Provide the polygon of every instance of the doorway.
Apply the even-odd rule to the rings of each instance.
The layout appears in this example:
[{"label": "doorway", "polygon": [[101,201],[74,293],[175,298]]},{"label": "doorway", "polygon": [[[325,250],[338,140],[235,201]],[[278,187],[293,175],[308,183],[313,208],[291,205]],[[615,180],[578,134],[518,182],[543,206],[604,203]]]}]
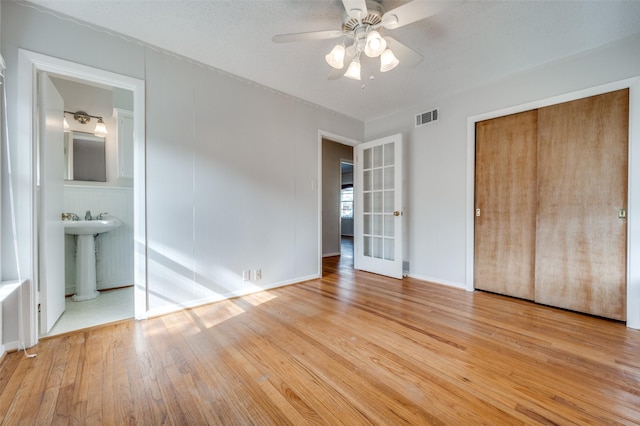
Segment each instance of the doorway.
[{"label": "doorway", "polygon": [[340,205],[340,254],[343,263],[353,266],[354,258],[354,190],[354,172],[353,161],[345,160],[341,160],[341,167]]},{"label": "doorway", "polygon": [[[62,97],[64,115],[64,147],[59,152],[43,145],[43,139],[39,140],[40,152],[49,151],[47,155],[39,155],[40,179],[36,201],[40,214],[52,210],[51,218],[58,219],[62,210],[66,216],[66,225],[78,225],[89,215],[92,219],[117,220],[121,224],[112,230],[87,237],[60,232],[63,242],[56,241],[49,247],[43,241],[43,233],[54,233],[42,219],[38,222],[39,247],[40,251],[39,280],[41,297],[40,306],[40,337],[49,336],[134,317],[133,216],[133,176],[132,127],[133,95],[131,91],[68,78],[59,74],[42,73],[51,81],[52,89]],[[86,238],[91,238],[94,246],[95,287],[88,292],[79,282],[86,282],[87,275],[77,273],[87,267],[81,248],[81,240],[86,242]],[[48,299],[54,296],[52,288],[62,283],[60,290],[64,295],[63,311],[59,317],[49,311]],[[53,268],[50,260],[55,257],[63,264],[63,269]],[[104,126],[104,133],[95,134],[98,119]],[[46,180],[41,170],[48,170],[51,175]],[[77,112],[86,112],[86,117]]]},{"label": "doorway", "polygon": [[[353,179],[354,146],[359,142],[338,136],[320,132],[319,137],[319,230],[319,250],[320,254],[318,268],[320,276],[322,272],[322,259],[324,258],[344,255],[344,259],[348,261],[350,269],[354,267],[353,254],[356,248],[353,242],[353,232],[349,233],[349,229],[353,230],[355,209],[353,195],[356,184]],[[346,234],[344,239],[342,234]]]},{"label": "doorway", "polygon": [[131,92],[133,99],[132,125],[133,131],[132,149],[133,153],[132,182],[133,204],[132,226],[133,240],[133,271],[134,315],[136,319],[145,318],[147,309],[146,298],[147,287],[146,282],[146,236],[144,202],[145,198],[144,125],[144,81],[125,76],[19,49],[19,74],[26,77],[19,80],[18,95],[18,107],[24,114],[18,125],[22,134],[27,135],[33,158],[30,167],[32,201],[23,213],[31,217],[31,245],[32,260],[29,272],[31,277],[30,284],[29,322],[25,328],[25,340],[28,346],[36,345],[38,338],[38,304],[47,303],[38,292],[40,284],[40,271],[38,253],[39,236],[38,217],[38,200],[39,168],[35,160],[39,145],[34,131],[39,123],[36,102],[38,91],[37,77],[45,73],[50,73],[67,80],[78,81],[95,86],[116,88]]}]

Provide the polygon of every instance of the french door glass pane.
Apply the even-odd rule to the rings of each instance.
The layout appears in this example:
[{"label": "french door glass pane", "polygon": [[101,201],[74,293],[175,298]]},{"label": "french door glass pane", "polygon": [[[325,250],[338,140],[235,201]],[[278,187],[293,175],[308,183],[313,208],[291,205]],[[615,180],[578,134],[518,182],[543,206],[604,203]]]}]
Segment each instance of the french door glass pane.
[{"label": "french door glass pane", "polygon": [[371,170],[365,170],[363,174],[363,190],[366,191],[370,191],[372,188],[372,174]]},{"label": "french door glass pane", "polygon": [[372,257],[372,237],[366,236],[363,239],[364,244],[364,248],[363,253],[364,251],[364,256],[371,257]]},{"label": "french door glass pane", "polygon": [[395,255],[394,251],[395,237],[395,219],[393,215],[395,198],[395,191],[394,142],[363,150],[363,250],[364,256],[394,261]]},{"label": "french door glass pane", "polygon": [[393,166],[389,166],[384,168],[384,189],[393,189],[395,185],[394,179],[394,175],[395,171]]},{"label": "french door glass pane", "polygon": [[368,148],[370,149],[365,149],[363,153],[363,169],[371,169],[373,164],[372,157],[372,149]]},{"label": "french door glass pane", "polygon": [[364,213],[368,213],[372,212],[372,193],[370,192],[364,192],[363,195],[363,211]]},{"label": "french door glass pane", "polygon": [[372,230],[371,221],[371,217],[373,217],[369,214],[365,214],[363,217],[363,234],[370,235]]},{"label": "french door glass pane", "polygon": [[385,215],[384,218],[384,236],[387,237],[394,237],[395,235],[394,220],[394,216],[392,215]]},{"label": "french door glass pane", "polygon": [[383,155],[384,151],[383,150],[383,146],[377,146],[373,148],[374,152],[373,157],[373,167],[379,167],[383,166]]},{"label": "french door glass pane", "polygon": [[373,172],[373,185],[372,189],[375,190],[379,190],[383,189],[383,170],[385,169],[374,169]]},{"label": "french door glass pane", "polygon": [[393,261],[395,259],[394,252],[394,239],[391,239],[388,238],[384,239],[384,259]]},{"label": "french door glass pane", "polygon": [[373,257],[378,258],[383,258],[383,239],[378,237],[374,237],[373,240]]},{"label": "french door glass pane", "polygon": [[383,234],[383,215],[375,214],[377,215],[373,215],[373,227],[372,234],[376,236],[379,236]]},{"label": "french door glass pane", "polygon": [[394,143],[389,143],[384,145],[384,165],[386,166],[393,165],[394,163]]},{"label": "french door glass pane", "polygon": [[393,190],[387,190],[389,191],[384,191],[384,213],[393,213],[394,209],[394,196],[395,194]]},{"label": "french door glass pane", "polygon": [[373,197],[373,210],[371,210],[375,213],[382,213],[383,211],[383,193],[381,192],[374,192],[372,193]]}]

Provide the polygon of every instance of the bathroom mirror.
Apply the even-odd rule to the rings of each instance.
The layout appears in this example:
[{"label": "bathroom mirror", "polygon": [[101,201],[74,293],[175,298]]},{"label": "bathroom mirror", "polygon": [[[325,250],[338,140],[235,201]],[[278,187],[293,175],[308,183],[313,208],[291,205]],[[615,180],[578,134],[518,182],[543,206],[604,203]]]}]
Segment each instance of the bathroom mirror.
[{"label": "bathroom mirror", "polygon": [[64,179],[72,181],[83,181],[106,182],[105,138],[96,136],[94,134],[75,131],[65,132],[64,144],[65,174]]}]

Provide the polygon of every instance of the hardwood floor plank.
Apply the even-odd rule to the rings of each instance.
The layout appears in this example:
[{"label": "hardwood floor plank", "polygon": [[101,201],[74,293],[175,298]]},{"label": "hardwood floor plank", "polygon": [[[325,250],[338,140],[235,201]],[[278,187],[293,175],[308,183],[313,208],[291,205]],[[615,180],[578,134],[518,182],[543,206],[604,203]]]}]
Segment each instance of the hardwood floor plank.
[{"label": "hardwood floor plank", "polygon": [[0,365],[0,424],[171,424],[268,425],[339,424],[349,425],[408,424],[584,424],[631,425],[640,423],[640,333],[619,322],[583,315],[484,292],[468,292],[412,279],[394,280],[350,269],[347,258],[325,258],[323,278],[138,322],[123,322],[42,340],[32,351],[39,355],[29,360],[20,353],[8,354]]}]

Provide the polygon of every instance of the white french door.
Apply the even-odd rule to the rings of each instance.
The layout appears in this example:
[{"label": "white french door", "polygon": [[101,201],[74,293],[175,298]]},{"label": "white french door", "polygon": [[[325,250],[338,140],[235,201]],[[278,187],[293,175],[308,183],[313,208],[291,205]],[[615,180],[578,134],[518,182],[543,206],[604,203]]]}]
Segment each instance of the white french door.
[{"label": "white french door", "polygon": [[400,134],[364,143],[356,146],[356,162],[355,166],[357,182],[356,187],[356,243],[355,268],[399,279],[402,275],[403,258],[402,253],[402,224],[403,220],[402,209],[402,138]]}]

